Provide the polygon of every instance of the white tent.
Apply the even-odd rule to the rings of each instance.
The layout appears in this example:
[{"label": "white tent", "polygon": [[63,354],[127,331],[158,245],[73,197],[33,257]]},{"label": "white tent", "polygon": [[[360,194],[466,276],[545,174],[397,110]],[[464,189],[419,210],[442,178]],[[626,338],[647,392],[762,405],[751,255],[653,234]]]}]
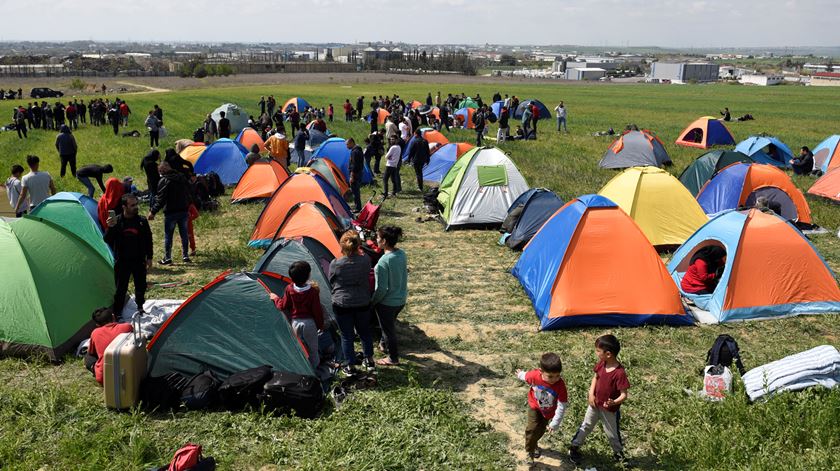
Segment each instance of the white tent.
[{"label": "white tent", "polygon": [[211,115],[212,119],[217,123],[221,117],[220,112],[224,111],[226,115],[225,117],[231,122],[231,139],[235,138],[240,131],[248,125],[248,116],[245,110],[236,104],[229,103],[225,103],[214,110]]}]

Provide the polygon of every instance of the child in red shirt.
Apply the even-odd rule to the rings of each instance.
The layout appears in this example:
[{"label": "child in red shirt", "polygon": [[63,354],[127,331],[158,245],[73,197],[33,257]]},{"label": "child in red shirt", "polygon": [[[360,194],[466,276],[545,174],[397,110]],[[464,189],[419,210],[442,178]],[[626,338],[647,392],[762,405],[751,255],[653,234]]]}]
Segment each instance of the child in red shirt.
[{"label": "child in red shirt", "polygon": [[557,430],[563,418],[567,403],[567,392],[565,384],[561,376],[562,368],[562,363],[558,355],[550,352],[542,355],[540,362],[540,368],[529,371],[517,370],[516,375],[519,379],[529,384],[527,423],[525,433],[525,442],[529,465],[533,464],[535,458],[540,457],[540,451],[537,446],[539,439],[546,433],[547,428],[549,433]]},{"label": "child in red shirt", "polygon": [[285,313],[290,320],[294,332],[303,343],[307,350],[309,361],[314,371],[320,364],[318,348],[318,334],[324,327],[322,308],[320,302],[319,289],[317,284],[309,282],[311,267],[306,261],[297,261],[290,264],[289,273],[293,283],[287,286],[282,298],[271,292],[270,296],[276,307]]},{"label": "child in red shirt", "polygon": [[630,386],[623,366],[618,362],[617,357],[620,350],[619,342],[614,335],[604,335],[597,338],[595,342],[595,351],[599,361],[593,370],[595,374],[591,382],[588,395],[588,406],[584,420],[572,440],[569,452],[570,459],[578,465],[582,457],[580,447],[600,420],[614,453],[614,458],[620,462],[624,462],[623,444],[620,432],[620,406],[628,397],[627,390]]},{"label": "child in red shirt", "polygon": [[132,328],[130,324],[126,323],[117,323],[115,316],[111,308],[100,308],[93,312],[92,318],[98,327],[94,329],[91,335],[85,362],[86,368],[94,374],[96,380],[100,385],[103,384],[103,366],[104,352],[110,344],[119,334],[132,332]]}]

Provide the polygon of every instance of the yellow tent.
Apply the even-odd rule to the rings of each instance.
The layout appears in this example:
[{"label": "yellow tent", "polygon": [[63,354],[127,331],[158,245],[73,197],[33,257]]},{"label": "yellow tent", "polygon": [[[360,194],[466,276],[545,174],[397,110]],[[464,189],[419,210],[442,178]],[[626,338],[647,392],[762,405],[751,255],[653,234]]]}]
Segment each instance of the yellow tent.
[{"label": "yellow tent", "polygon": [[634,220],[644,233],[652,245],[678,245],[683,243],[708,220],[702,209],[686,188],[678,180],[665,170],[655,167],[630,167],[613,178],[598,193],[612,200]]},{"label": "yellow tent", "polygon": [[186,147],[180,152],[180,156],[194,165],[202,154],[206,148],[206,146],[193,144]]}]

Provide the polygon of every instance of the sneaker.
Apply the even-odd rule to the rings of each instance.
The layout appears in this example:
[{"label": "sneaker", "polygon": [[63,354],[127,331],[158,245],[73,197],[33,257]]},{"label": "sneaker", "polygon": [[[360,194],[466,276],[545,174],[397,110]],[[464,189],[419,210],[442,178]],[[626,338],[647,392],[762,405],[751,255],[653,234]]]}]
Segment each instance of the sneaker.
[{"label": "sneaker", "polygon": [[189,256],[185,256],[187,257],[183,257],[183,259],[182,259],[184,263],[191,263],[192,261]]},{"label": "sneaker", "polygon": [[532,453],[528,453],[526,463],[529,467],[534,466],[536,457],[535,453],[531,452]]},{"label": "sneaker", "polygon": [[170,265],[173,263],[171,259],[172,258],[166,258],[159,260],[158,264],[159,263],[161,265]]},{"label": "sneaker", "polygon": [[349,377],[350,376],[354,376],[358,374],[358,370],[352,365],[345,365],[341,370],[344,375]]},{"label": "sneaker", "polygon": [[372,358],[365,358],[363,361],[363,365],[370,373],[370,371],[374,371],[376,367],[374,362]]},{"label": "sneaker", "polygon": [[575,464],[580,464],[580,463],[582,459],[582,455],[578,446],[570,446],[569,449],[569,459]]}]

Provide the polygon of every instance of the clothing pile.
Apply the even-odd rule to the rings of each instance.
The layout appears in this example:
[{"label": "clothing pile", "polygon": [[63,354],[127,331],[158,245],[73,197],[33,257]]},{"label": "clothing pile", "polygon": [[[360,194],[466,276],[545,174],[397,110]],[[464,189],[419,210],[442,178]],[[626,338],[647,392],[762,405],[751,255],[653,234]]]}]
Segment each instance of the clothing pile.
[{"label": "clothing pile", "polygon": [[751,401],[770,397],[775,394],[785,391],[796,391],[818,385],[830,388],[836,387],[840,382],[840,353],[835,347],[828,345],[822,345],[800,353],[795,354],[750,370],[742,378],[746,391]]}]

